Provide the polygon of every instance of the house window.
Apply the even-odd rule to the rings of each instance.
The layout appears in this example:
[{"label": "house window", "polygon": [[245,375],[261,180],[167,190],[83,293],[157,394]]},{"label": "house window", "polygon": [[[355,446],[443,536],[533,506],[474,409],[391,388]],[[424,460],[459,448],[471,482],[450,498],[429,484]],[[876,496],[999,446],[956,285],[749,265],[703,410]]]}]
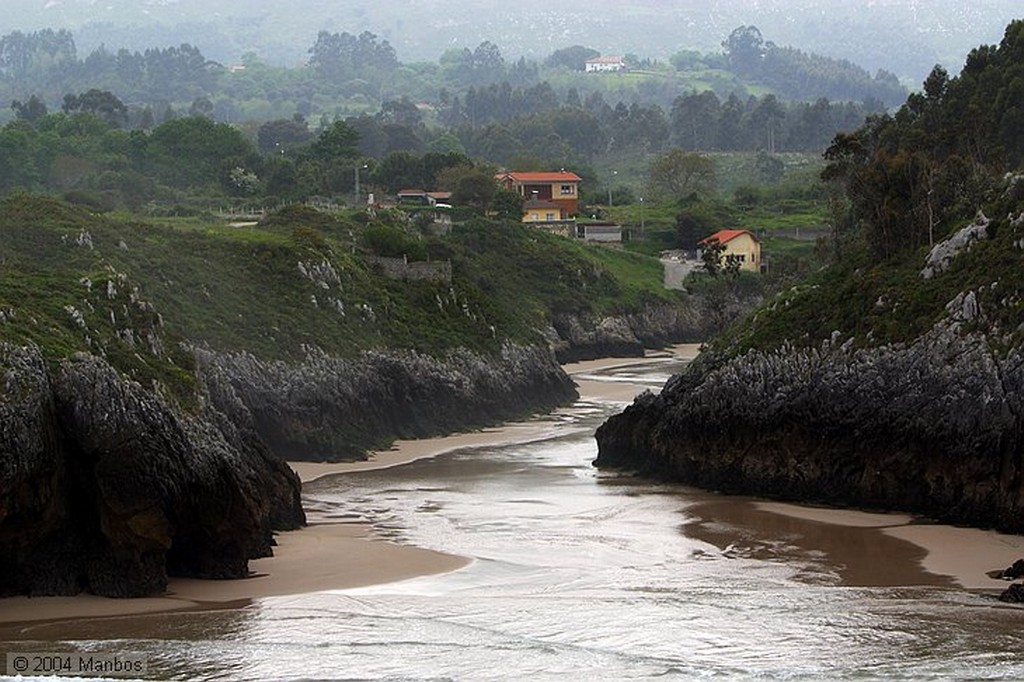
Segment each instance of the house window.
[{"label": "house window", "polygon": [[561,185],[560,190],[561,195],[574,195],[574,186],[570,184],[566,185]]},{"label": "house window", "polygon": [[546,220],[551,221],[555,220],[555,214],[552,212],[548,212],[546,215]]}]

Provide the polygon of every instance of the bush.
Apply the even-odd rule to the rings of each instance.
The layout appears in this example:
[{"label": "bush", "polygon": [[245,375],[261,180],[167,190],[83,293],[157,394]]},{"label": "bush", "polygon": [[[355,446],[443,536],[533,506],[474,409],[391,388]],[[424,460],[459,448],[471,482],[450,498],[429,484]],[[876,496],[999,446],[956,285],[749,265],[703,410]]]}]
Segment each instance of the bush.
[{"label": "bush", "polygon": [[387,225],[380,225],[365,228],[361,236],[362,246],[372,253],[379,256],[399,258],[405,256],[410,260],[427,260],[427,250],[423,243],[416,238],[398,227]]}]

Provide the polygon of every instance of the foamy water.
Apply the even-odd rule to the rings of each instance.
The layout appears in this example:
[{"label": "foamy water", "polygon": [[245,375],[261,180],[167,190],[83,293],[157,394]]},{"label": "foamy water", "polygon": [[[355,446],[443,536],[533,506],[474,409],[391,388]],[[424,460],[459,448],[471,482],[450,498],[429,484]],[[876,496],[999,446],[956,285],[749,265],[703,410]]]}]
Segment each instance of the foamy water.
[{"label": "foamy water", "polygon": [[[967,593],[913,568],[913,548],[871,529],[843,529],[795,519],[769,524],[747,501],[595,471],[593,429],[621,405],[591,401],[551,415],[554,437],[534,443],[460,451],[393,469],[326,477],[305,486],[306,503],[314,514],[367,520],[387,539],[471,557],[474,563],[454,573],[368,588],[267,599],[243,609],[116,618],[37,631],[40,639],[10,643],[21,650],[53,649],[56,631],[59,646],[98,651],[123,650],[146,654],[151,676],[166,679],[624,680],[647,679],[923,680],[1024,678],[1024,610],[1002,606],[989,597]],[[668,377],[664,365],[624,369],[587,377],[659,385]],[[886,561],[906,564],[886,586]],[[865,563],[852,581],[849,562]]]}]

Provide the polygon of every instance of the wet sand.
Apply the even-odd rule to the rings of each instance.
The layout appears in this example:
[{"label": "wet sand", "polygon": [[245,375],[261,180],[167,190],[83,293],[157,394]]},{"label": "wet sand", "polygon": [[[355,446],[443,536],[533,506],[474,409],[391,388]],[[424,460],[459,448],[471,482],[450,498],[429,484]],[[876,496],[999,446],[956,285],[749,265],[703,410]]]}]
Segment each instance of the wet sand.
[{"label": "wet sand", "polygon": [[[372,452],[365,461],[331,463],[311,462],[288,462],[304,484],[323,476],[389,468],[436,456],[459,449],[486,446],[494,447],[516,443],[526,443],[544,439],[554,432],[554,425],[542,420],[511,423],[477,431],[425,439],[396,441],[389,450]],[[650,363],[654,361],[682,359],[691,360],[699,353],[700,344],[682,344],[665,351],[651,351],[643,357],[604,358],[563,365],[563,369],[575,379],[581,399],[597,399],[627,404],[647,387],[635,383],[599,381],[578,377],[590,372]]]},{"label": "wet sand", "polygon": [[[754,509],[802,523],[804,528],[818,526],[848,541],[867,532],[876,538],[872,547],[857,547],[854,541],[849,548],[829,553],[846,562],[847,569],[841,572],[845,583],[894,585],[915,583],[894,581],[894,576],[906,573],[903,564],[908,558],[924,571],[941,580],[929,580],[924,584],[952,584],[969,590],[1002,591],[1008,583],[988,577],[988,571],[1006,568],[1024,556],[1024,536],[1002,534],[997,532],[932,523],[906,513],[881,513],[816,507],[774,502],[758,501],[753,503]],[[912,545],[910,553],[893,546],[892,539]]]}]

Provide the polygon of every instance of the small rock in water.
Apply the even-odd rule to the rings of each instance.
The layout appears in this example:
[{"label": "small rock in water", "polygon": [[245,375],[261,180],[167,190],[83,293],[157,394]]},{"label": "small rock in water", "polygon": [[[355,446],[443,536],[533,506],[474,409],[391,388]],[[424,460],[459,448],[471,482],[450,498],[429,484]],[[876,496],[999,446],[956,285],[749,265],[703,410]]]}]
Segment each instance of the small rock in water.
[{"label": "small rock in water", "polygon": [[1024,603],[1024,584],[1020,583],[1013,583],[998,597],[999,601],[1009,603]]}]

